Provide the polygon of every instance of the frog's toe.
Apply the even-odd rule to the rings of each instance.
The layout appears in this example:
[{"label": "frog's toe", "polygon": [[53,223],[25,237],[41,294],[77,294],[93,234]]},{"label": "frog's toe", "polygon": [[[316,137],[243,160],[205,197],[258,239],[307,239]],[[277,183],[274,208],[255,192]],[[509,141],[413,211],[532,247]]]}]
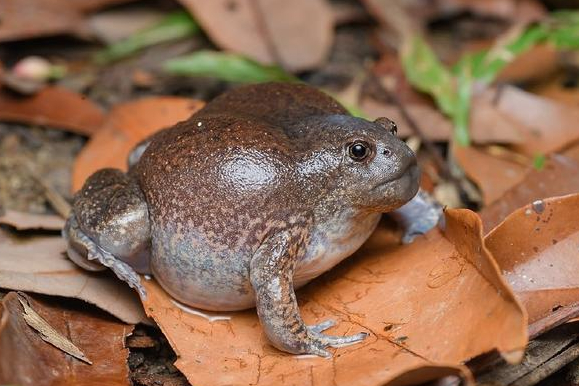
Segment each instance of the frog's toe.
[{"label": "frog's toe", "polygon": [[336,325],[336,324],[335,320],[330,319],[315,325],[309,326],[308,327],[309,331],[313,332],[314,333],[320,333]]},{"label": "frog's toe", "polygon": [[318,341],[314,341],[310,346],[307,351],[307,355],[316,355],[320,357],[327,358],[331,358],[332,354],[324,348],[327,346],[325,346]]},{"label": "frog's toe", "polygon": [[357,334],[346,336],[336,336],[326,335],[319,333],[314,337],[325,347],[331,346],[335,348],[348,346],[354,344],[361,342],[370,334],[363,332]]}]

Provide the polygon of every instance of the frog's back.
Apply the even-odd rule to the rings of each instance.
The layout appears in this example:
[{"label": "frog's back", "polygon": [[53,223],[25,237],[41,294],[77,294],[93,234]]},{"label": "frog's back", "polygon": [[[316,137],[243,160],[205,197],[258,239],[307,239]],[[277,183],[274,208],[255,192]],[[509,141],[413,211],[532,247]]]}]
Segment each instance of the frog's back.
[{"label": "frog's back", "polygon": [[[275,97],[268,94],[269,87],[246,87],[224,94],[191,118],[156,136],[144,152],[135,170],[148,203],[152,230],[152,269],[161,282],[182,283],[173,286],[172,293],[176,298],[204,308],[236,308],[219,302],[226,302],[232,288],[239,294],[239,308],[251,307],[253,296],[248,280],[249,260],[271,228],[282,227],[286,221],[307,221],[301,218],[308,198],[303,196],[302,182],[296,174],[294,164],[299,152],[291,136],[289,123],[303,114],[304,104],[293,112],[291,107],[298,103],[299,91],[290,86],[287,93],[279,95],[280,85],[275,85]],[[316,107],[314,101],[306,101],[311,112],[315,109],[320,114],[327,109],[339,109],[339,105],[323,96],[322,101],[329,106]],[[203,303],[190,298],[191,293],[211,293],[216,296]],[[260,105],[256,99],[263,100],[264,108],[257,112],[246,112],[245,107]],[[277,103],[264,102],[271,97]],[[204,288],[209,282],[212,288]]]}]

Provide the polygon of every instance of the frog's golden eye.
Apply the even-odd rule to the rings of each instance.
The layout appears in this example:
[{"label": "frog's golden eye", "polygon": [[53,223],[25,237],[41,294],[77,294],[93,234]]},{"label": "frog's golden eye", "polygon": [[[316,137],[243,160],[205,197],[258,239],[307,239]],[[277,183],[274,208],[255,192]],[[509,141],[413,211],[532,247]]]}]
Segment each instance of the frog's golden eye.
[{"label": "frog's golden eye", "polygon": [[348,155],[355,161],[362,161],[368,157],[371,153],[370,145],[366,142],[362,141],[356,141],[348,145]]}]

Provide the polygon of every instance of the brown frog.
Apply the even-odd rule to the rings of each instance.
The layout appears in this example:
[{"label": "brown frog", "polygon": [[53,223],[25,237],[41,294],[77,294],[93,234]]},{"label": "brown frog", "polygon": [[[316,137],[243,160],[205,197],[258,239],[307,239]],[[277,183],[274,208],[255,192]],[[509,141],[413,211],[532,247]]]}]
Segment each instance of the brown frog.
[{"label": "brown frog", "polygon": [[274,346],[286,352],[330,356],[326,348],[359,342],[365,338],[365,333],[348,336],[331,336],[322,333],[333,324],[329,321],[308,327],[301,318],[294,290],[331,268],[358,249],[374,230],[382,213],[397,209],[414,197],[418,190],[419,174],[415,155],[396,135],[395,124],[384,117],[372,122],[352,116],[332,98],[307,85],[270,83],[237,88],[218,97],[190,118],[156,134],[136,147],[130,156],[128,174],[114,169],[103,169],[92,175],[75,197],[73,211],[63,232],[69,243],[68,255],[80,265],[93,270],[108,267],[146,297],[137,273],[152,273],[165,290],[182,303],[207,310],[238,310],[255,307],[264,330]]}]

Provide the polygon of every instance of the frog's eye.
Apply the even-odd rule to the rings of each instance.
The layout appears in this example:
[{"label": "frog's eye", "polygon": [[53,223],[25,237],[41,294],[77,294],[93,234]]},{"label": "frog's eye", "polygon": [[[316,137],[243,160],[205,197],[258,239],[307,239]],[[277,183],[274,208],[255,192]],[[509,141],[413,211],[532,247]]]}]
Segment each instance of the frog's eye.
[{"label": "frog's eye", "polygon": [[357,141],[348,145],[348,155],[355,161],[362,161],[370,155],[371,151],[369,144],[363,141]]}]

